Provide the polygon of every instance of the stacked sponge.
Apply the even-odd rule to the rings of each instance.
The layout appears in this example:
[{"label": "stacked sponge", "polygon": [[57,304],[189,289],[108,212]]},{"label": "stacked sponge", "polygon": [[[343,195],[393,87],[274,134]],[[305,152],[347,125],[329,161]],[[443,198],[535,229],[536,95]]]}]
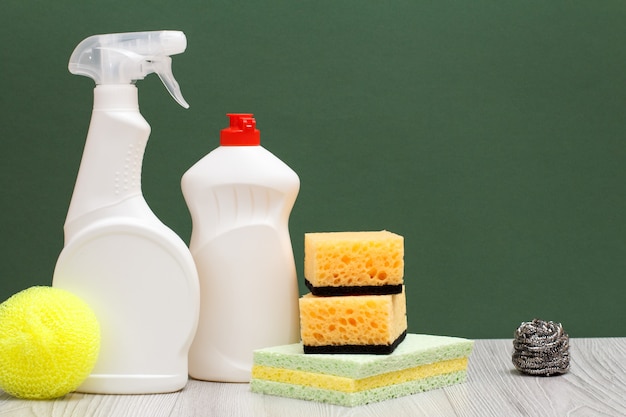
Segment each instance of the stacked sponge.
[{"label": "stacked sponge", "polygon": [[255,350],[254,354],[251,384],[252,392],[330,403],[345,406],[354,406],[412,394],[462,382],[466,379],[468,359],[474,343],[470,340],[443,336],[407,334],[406,300],[404,282],[404,250],[403,237],[387,231],[374,232],[351,232],[309,233],[305,235],[305,282],[311,292],[300,298],[301,343]]},{"label": "stacked sponge", "polygon": [[386,231],[373,232],[338,232],[305,234],[305,249],[304,272],[307,285],[311,292],[300,298],[301,337],[305,353],[363,353],[390,354],[404,338],[407,330],[406,301],[403,282],[404,272],[404,244],[402,236]]}]

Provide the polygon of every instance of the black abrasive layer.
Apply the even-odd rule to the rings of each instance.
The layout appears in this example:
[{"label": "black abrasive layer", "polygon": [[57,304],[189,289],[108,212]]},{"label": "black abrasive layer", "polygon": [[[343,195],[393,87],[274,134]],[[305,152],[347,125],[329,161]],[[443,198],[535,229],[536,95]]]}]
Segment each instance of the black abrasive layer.
[{"label": "black abrasive layer", "polygon": [[405,330],[392,344],[388,345],[338,345],[316,346],[310,346],[304,345],[303,348],[305,354],[369,354],[384,355],[391,354],[407,335]]},{"label": "black abrasive layer", "polygon": [[371,286],[341,286],[335,287],[331,286],[317,287],[313,285],[307,280],[305,278],[305,284],[314,296],[339,296],[362,295],[383,295],[398,294],[402,292],[402,284],[393,285]]}]

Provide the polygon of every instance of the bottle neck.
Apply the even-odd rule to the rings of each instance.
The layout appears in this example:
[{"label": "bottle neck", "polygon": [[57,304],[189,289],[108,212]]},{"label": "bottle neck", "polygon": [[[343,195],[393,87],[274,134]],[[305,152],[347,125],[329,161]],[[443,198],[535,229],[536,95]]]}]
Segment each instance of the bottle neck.
[{"label": "bottle neck", "polygon": [[133,110],[138,111],[139,107],[138,100],[138,90],[136,86],[132,84],[116,84],[112,85],[97,85],[94,90],[94,99],[93,110],[113,110],[126,111]]},{"label": "bottle neck", "polygon": [[68,223],[88,213],[118,204],[129,198],[142,195],[141,186],[141,176],[143,156],[151,128],[139,112],[137,88],[133,85],[99,85],[94,90],[94,105],[88,133],[79,170],[66,221]]}]

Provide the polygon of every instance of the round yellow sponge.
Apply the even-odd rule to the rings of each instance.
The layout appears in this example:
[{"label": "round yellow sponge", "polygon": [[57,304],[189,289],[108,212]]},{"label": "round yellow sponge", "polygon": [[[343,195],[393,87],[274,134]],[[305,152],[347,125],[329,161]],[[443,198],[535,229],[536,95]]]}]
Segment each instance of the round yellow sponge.
[{"label": "round yellow sponge", "polygon": [[77,296],[65,290],[51,287],[37,286],[19,292],[0,304],[0,388],[13,396],[28,399],[49,399],[62,396],[76,389],[89,375],[96,362],[100,346],[100,329],[96,316],[89,306]]}]

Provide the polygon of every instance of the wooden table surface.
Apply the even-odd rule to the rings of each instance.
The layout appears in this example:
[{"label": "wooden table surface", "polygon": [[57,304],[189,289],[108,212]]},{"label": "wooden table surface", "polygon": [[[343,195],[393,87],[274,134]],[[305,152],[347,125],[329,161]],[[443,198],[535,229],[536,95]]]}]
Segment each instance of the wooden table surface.
[{"label": "wooden table surface", "polygon": [[626,416],[626,338],[575,338],[570,340],[571,367],[569,373],[560,376],[538,377],[523,375],[517,372],[511,364],[512,340],[477,340],[470,360],[467,383],[364,406],[350,408],[251,393],[248,384],[215,383],[190,380],[185,389],[176,393],[156,395],[133,395],[121,396],[91,395],[74,393],[53,401],[28,401],[16,399],[0,392],[0,417],[184,417],[227,416],[255,417],[344,416],[412,416],[473,416],[488,417],[535,416],[548,417],[552,416],[587,417]]}]

